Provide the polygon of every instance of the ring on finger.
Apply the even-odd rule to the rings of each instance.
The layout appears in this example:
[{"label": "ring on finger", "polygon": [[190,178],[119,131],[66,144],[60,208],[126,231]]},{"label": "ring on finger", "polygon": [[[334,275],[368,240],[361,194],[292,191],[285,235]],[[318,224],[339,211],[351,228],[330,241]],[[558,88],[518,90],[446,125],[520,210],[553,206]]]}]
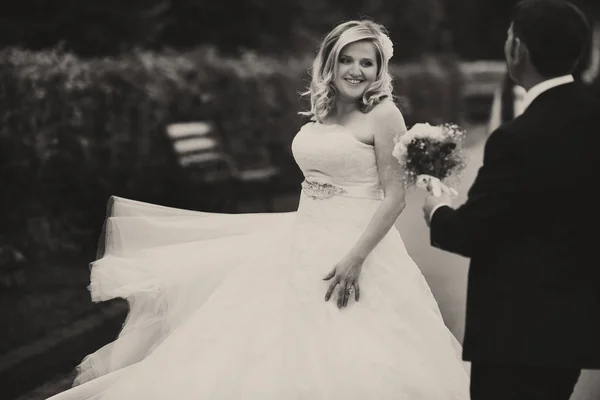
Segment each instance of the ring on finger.
[{"label": "ring on finger", "polygon": [[353,284],[352,286],[348,286],[346,289],[347,293],[350,294],[354,293],[354,289],[355,291]]}]

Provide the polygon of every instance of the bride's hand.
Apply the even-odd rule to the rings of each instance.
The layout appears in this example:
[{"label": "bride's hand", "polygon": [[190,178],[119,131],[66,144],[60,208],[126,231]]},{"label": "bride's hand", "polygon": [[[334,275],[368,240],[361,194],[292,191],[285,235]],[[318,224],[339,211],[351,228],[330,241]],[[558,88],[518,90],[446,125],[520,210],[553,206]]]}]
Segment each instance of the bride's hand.
[{"label": "bride's hand", "polygon": [[338,308],[346,307],[350,296],[354,293],[355,299],[357,302],[359,300],[360,294],[359,278],[364,260],[360,258],[351,256],[347,256],[334,266],[334,268],[322,279],[327,280],[332,280],[325,295],[325,301],[329,300],[335,288],[339,285],[337,295],[337,304]]}]

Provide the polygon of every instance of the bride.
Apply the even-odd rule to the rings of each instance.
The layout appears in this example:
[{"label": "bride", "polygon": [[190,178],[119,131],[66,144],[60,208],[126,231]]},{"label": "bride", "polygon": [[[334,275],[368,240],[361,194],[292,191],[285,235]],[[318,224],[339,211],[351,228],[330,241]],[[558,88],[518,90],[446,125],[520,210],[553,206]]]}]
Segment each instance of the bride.
[{"label": "bride", "polygon": [[394,49],[383,27],[368,20],[345,22],[335,27],[324,40],[313,64],[310,89],[311,109],[304,114],[312,118],[293,139],[292,152],[305,177],[297,212],[265,214],[214,214],[175,209],[113,197],[111,215],[106,222],[106,250],[102,258],[92,264],[90,289],[94,302],[120,297],[128,299],[131,309],[119,338],[83,360],[73,388],[50,398],[54,400],[250,399],[263,400],[366,400],[465,400],[469,398],[468,370],[461,360],[460,345],[445,326],[436,302],[420,270],[408,254],[394,224],[404,208],[403,172],[391,154],[395,137],[407,131],[401,113],[391,99],[392,86],[387,66]]}]

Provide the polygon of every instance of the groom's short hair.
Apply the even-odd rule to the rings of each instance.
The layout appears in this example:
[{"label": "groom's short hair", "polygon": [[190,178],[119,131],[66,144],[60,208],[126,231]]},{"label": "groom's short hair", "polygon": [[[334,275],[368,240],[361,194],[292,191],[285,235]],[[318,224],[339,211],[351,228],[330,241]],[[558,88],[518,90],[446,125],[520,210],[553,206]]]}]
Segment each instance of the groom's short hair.
[{"label": "groom's short hair", "polygon": [[572,73],[589,43],[590,35],[590,26],[584,13],[574,5],[564,0],[522,0],[513,7],[511,18],[514,36],[520,39],[526,45],[529,52],[532,64],[541,75],[547,78],[559,76]]}]

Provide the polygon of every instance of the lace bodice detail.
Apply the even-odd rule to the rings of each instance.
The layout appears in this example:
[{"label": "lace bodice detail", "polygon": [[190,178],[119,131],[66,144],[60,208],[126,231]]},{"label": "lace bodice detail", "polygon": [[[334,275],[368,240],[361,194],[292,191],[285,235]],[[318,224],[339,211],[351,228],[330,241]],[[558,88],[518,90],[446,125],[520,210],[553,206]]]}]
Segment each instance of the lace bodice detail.
[{"label": "lace bodice detail", "polygon": [[381,186],[377,169],[375,153],[373,146],[359,141],[348,129],[340,125],[327,125],[311,122],[303,126],[292,142],[292,149],[295,160],[308,182],[320,182],[329,184],[346,190],[350,193],[358,191],[364,192],[381,193]]}]

